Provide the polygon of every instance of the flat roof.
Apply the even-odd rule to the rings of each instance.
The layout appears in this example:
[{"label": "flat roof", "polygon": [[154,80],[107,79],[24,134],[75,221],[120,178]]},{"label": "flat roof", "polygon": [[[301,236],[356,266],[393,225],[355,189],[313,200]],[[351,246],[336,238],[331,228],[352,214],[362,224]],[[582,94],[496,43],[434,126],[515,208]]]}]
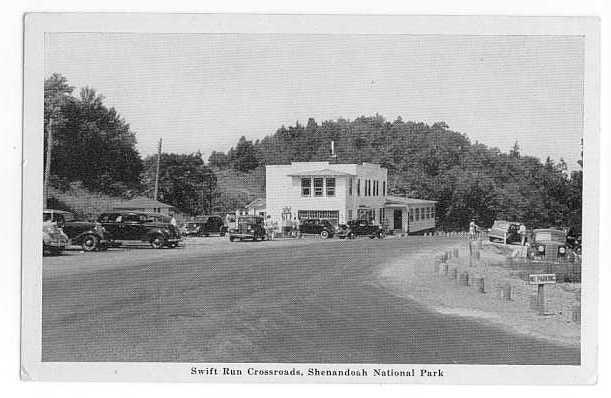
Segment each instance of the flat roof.
[{"label": "flat roof", "polygon": [[428,200],[412,198],[393,196],[387,196],[387,201],[386,199],[385,205],[389,206],[392,205],[428,205],[437,203],[437,201]]},{"label": "flat roof", "polygon": [[314,176],[355,176],[356,174],[349,173],[341,171],[328,169],[324,169],[320,170],[301,171],[287,174],[287,176],[295,176],[299,177]]}]

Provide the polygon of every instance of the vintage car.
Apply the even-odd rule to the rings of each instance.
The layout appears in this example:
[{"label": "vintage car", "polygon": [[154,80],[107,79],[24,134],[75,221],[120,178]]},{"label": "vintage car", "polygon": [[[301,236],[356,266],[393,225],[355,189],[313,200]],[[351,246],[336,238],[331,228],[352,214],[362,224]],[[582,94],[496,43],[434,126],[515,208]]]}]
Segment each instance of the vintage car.
[{"label": "vintage car", "polygon": [[567,242],[567,246],[577,254],[581,255],[582,249],[582,236],[580,228],[572,227],[568,229],[567,234],[566,240]]},{"label": "vintage car", "polygon": [[194,221],[190,221],[185,224],[186,236],[208,236],[212,234],[217,234],[220,236],[225,236],[227,229],[224,222],[223,218],[219,216],[199,216]]},{"label": "vintage car", "polygon": [[69,245],[77,245],[81,246],[82,250],[88,252],[107,249],[110,243],[109,237],[104,228],[100,223],[82,220],[78,220],[72,213],[66,211],[46,209],[43,212],[43,221],[47,221],[54,222],[69,238]]},{"label": "vintage car", "polygon": [[521,237],[519,233],[519,228],[521,224],[518,222],[511,222],[503,220],[495,220],[493,225],[490,229],[488,234],[489,241],[493,242],[497,242],[507,244],[516,243],[521,242]]},{"label": "vintage car", "polygon": [[351,220],[346,224],[340,225],[338,236],[341,239],[347,238],[348,239],[353,239],[359,236],[367,236],[372,239],[377,237],[381,239],[385,237],[386,233],[383,227],[379,225],[374,224],[367,220]]},{"label": "vintage car", "polygon": [[181,243],[181,237],[178,228],[170,222],[173,218],[155,213],[129,212],[112,212],[99,215],[98,222],[101,223],[109,234],[112,240],[123,243],[130,242],[147,242],[154,248],[159,249],[164,247],[175,248]]},{"label": "vintage car", "polygon": [[554,229],[535,229],[532,234],[532,239],[530,244],[529,253],[530,257],[537,260],[554,261],[560,261],[568,259],[568,251],[566,237],[566,233],[560,230]]},{"label": "vintage car", "polygon": [[42,239],[43,255],[47,254],[56,255],[61,253],[65,249],[68,244],[69,240],[68,236],[63,232],[61,228],[57,226],[57,223],[49,220],[43,221],[42,232]]},{"label": "vintage car", "polygon": [[302,235],[310,234],[317,235],[324,239],[331,238],[333,237],[336,231],[335,227],[328,220],[322,219],[304,219],[299,226],[299,230]]},{"label": "vintage car", "polygon": [[237,227],[229,230],[229,240],[232,242],[237,239],[242,240],[247,239],[255,241],[264,240],[266,236],[263,218],[258,216],[240,216],[237,220]]}]

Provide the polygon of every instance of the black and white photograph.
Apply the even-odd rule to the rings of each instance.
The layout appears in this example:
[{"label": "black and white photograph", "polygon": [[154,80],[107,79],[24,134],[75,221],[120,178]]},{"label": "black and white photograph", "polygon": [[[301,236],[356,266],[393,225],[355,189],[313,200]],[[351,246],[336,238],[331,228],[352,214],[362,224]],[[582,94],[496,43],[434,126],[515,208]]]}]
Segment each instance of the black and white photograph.
[{"label": "black and white photograph", "polygon": [[29,14],[25,19],[24,129],[22,378],[38,380],[172,380],[205,382],[390,383],[589,383],[595,378],[598,247],[598,21],[594,18],[325,16],[86,14]]}]

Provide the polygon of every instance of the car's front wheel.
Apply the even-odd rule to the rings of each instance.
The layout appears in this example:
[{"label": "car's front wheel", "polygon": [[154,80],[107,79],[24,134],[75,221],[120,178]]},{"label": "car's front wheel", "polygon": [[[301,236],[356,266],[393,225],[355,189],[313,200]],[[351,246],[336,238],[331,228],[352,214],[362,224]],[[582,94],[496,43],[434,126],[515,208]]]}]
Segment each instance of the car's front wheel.
[{"label": "car's front wheel", "polygon": [[164,240],[162,236],[160,235],[156,235],[151,239],[150,244],[152,245],[150,246],[156,249],[160,249],[163,248],[164,244]]},{"label": "car's front wheel", "polygon": [[329,238],[329,232],[325,230],[321,231],[320,235],[322,239],[326,239]]},{"label": "car's front wheel", "polygon": [[93,251],[97,249],[99,245],[99,240],[97,236],[93,235],[88,235],[84,237],[81,246],[83,250],[84,251],[89,252]]},{"label": "car's front wheel", "polygon": [[230,242],[234,242],[235,238],[234,236],[230,236],[229,238]]}]

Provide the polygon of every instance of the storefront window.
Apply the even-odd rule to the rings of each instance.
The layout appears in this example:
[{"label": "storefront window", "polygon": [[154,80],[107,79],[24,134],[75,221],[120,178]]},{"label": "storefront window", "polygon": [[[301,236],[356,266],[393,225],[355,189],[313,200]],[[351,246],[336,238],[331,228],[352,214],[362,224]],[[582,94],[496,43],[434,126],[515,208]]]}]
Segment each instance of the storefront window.
[{"label": "storefront window", "polygon": [[361,192],[361,181],[359,178],[357,181],[357,196],[360,196]]},{"label": "storefront window", "polygon": [[319,197],[323,196],[323,178],[314,178],[314,196]]},{"label": "storefront window", "polygon": [[351,177],[348,179],[349,187],[349,195],[352,195],[353,193],[353,180]]},{"label": "storefront window", "polygon": [[301,184],[302,196],[311,196],[311,178],[302,178],[301,180]]},{"label": "storefront window", "polygon": [[416,208],[415,211],[415,221],[419,221],[420,217],[420,208]]},{"label": "storefront window", "polygon": [[386,181],[383,181],[383,191],[382,195],[385,196],[386,196]]},{"label": "storefront window", "polygon": [[326,196],[335,196],[336,180],[335,178],[326,178]]}]

